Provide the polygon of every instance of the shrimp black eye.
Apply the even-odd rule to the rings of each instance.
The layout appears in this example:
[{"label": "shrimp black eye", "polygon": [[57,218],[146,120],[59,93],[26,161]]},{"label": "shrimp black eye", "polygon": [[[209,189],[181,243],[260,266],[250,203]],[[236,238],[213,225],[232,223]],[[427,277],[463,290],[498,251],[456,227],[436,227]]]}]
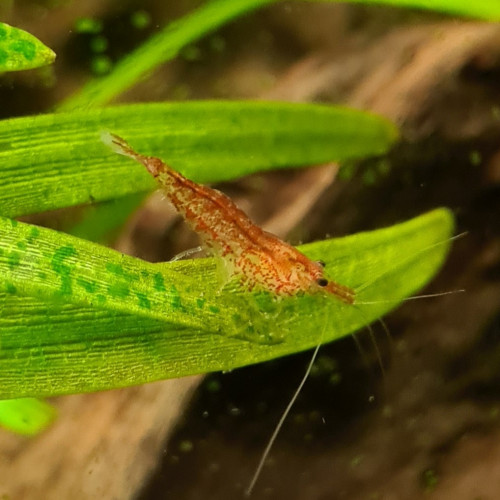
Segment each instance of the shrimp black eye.
[{"label": "shrimp black eye", "polygon": [[323,261],[321,260],[317,260],[319,261],[316,261],[318,265],[319,265],[324,268],[326,265],[327,264]]},{"label": "shrimp black eye", "polygon": [[328,284],[328,280],[324,278],[319,278],[321,279],[316,280],[316,283],[321,287],[326,287]]}]

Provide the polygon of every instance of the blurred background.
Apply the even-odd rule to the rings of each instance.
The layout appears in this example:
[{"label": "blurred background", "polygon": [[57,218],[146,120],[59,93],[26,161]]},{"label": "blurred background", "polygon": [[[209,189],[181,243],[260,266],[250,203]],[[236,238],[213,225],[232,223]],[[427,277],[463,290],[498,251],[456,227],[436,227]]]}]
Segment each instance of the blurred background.
[{"label": "blurred background", "polygon": [[[189,48],[120,97],[120,102],[202,99],[262,99],[343,104],[382,114],[401,126],[402,140],[387,157],[337,166],[257,175],[217,187],[229,194],[255,221],[295,244],[391,225],[439,206],[451,207],[457,218],[457,233],[468,232],[455,242],[446,266],[424,293],[466,289],[466,293],[409,302],[385,319],[392,338],[374,324],[377,350],[366,332],[358,333],[362,354],[351,337],[322,348],[313,372],[278,437],[252,498],[410,500],[422,498],[462,500],[499,498],[500,478],[500,25],[387,7],[293,2],[265,8],[237,19]],[[305,371],[310,352],[231,372],[156,383],[144,387],[53,399],[61,414],[54,426],[39,437],[28,439],[0,432],[0,495],[10,499],[228,499],[241,498],[273,429]],[[95,0],[4,0],[0,5],[0,20],[33,33],[58,54],[54,67],[0,75],[0,118],[48,112],[92,77],[104,77],[118,60],[169,22],[195,9],[203,2],[188,0],[174,2]],[[150,261],[163,261],[196,244],[196,237],[188,231],[161,197],[154,193],[109,242],[117,249]],[[85,207],[24,218],[32,222],[60,229],[81,217]]]}]

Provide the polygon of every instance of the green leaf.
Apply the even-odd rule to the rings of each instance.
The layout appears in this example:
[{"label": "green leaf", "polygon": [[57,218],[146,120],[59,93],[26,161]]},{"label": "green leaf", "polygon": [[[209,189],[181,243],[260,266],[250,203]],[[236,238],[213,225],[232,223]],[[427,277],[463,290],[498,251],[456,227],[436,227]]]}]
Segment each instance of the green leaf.
[{"label": "green leaf", "polygon": [[158,264],[150,264],[71,236],[0,218],[0,397],[6,398],[86,392],[133,385],[161,379],[217,370],[227,370],[303,350],[348,335],[392,309],[406,297],[425,285],[441,265],[447,253],[453,228],[452,216],[446,209],[439,209],[404,223],[385,229],[306,245],[300,248],[311,258],[325,260],[330,277],[357,290],[357,305],[347,305],[324,295],[307,295],[275,301],[269,294],[247,292],[234,282],[222,287],[216,259],[204,259]]},{"label": "green leaf", "polygon": [[[231,20],[260,7],[278,2],[280,0],[216,0],[208,2],[188,15],[168,25],[161,31],[119,62],[108,76],[91,80],[83,89],[63,103],[58,109],[62,110],[95,107],[105,104],[132,86],[161,64],[174,58],[183,47],[198,40]],[[462,0],[350,0],[354,3],[384,4],[402,7],[418,8],[485,19],[493,21],[500,21],[500,2],[489,0],[477,0],[473,2]],[[338,0],[308,0],[313,1],[332,2]]]},{"label": "green leaf", "polygon": [[[494,21],[500,20],[500,2],[493,0],[478,0],[471,2],[468,0],[342,0],[343,1],[349,1],[353,3],[374,4],[382,4],[405,8],[411,8],[429,10],[433,11]],[[311,2],[315,1],[330,2],[336,2],[340,0],[304,0]]]},{"label": "green leaf", "polygon": [[34,436],[47,428],[54,420],[56,416],[56,409],[46,402],[31,398],[23,398],[21,399],[13,399],[0,401],[0,426],[12,432],[27,436]]},{"label": "green leaf", "polygon": [[257,171],[281,167],[300,166],[385,153],[397,136],[394,126],[386,120],[371,114],[345,108],[306,104],[251,102],[207,102],[200,102],[126,105],[84,112],[60,113],[0,121],[0,214],[11,217],[79,204],[107,200],[155,188],[155,182],[141,165],[113,153],[100,141],[100,131],[105,129],[123,136],[139,151],[161,157],[187,176],[198,182],[212,182],[234,178]]},{"label": "green leaf", "polygon": [[54,61],[56,56],[54,52],[33,36],[25,31],[0,22],[0,73],[3,72],[17,71],[31,69],[50,64]]}]

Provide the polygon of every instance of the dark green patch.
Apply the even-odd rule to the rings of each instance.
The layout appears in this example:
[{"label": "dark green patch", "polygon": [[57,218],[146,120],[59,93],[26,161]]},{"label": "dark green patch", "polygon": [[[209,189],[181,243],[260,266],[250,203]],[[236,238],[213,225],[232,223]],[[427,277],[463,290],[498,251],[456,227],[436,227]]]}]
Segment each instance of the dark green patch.
[{"label": "dark green patch", "polygon": [[13,228],[17,227],[18,223],[18,221],[13,219],[8,219],[10,223],[12,228]]},{"label": "dark green patch", "polygon": [[108,293],[111,297],[118,298],[123,298],[127,297],[130,293],[130,291],[129,286],[125,283],[113,283],[108,286]]},{"label": "dark green patch", "polygon": [[16,267],[19,266],[21,255],[20,253],[15,251],[10,251],[12,252],[8,252],[7,257],[8,264],[10,269],[12,270]]},{"label": "dark green patch", "polygon": [[203,309],[204,305],[206,301],[205,299],[199,298],[196,300],[196,304],[199,309]]},{"label": "dark green patch", "polygon": [[36,46],[32,41],[28,40],[16,40],[9,44],[9,49],[12,51],[22,55],[27,61],[31,61],[35,58],[36,54]]},{"label": "dark green patch", "polygon": [[0,40],[3,40],[7,38],[8,34],[8,28],[5,24],[1,23],[0,24]]},{"label": "dark green patch", "polygon": [[220,312],[220,308],[219,308],[215,306],[209,306],[209,311],[216,314]]},{"label": "dark green patch", "polygon": [[13,283],[7,282],[5,285],[5,289],[7,293],[14,294],[17,292],[17,289]]},{"label": "dark green patch", "polygon": [[76,256],[78,251],[71,245],[67,245],[59,248],[55,251],[51,263],[52,269],[60,276],[61,280],[60,293],[63,295],[69,295],[72,293],[71,278],[71,266],[65,263],[66,259]]},{"label": "dark green patch", "polygon": [[0,65],[5,65],[9,57],[9,55],[5,50],[1,49],[0,50]]},{"label": "dark green patch", "polygon": [[98,304],[102,305],[103,304],[107,301],[107,297],[105,295],[101,294],[97,294],[96,297]]},{"label": "dark green patch", "polygon": [[175,286],[172,286],[170,290],[171,298],[171,304],[172,308],[177,309],[182,309],[183,306],[182,306],[180,294]]},{"label": "dark green patch", "polygon": [[141,276],[144,278],[148,278],[149,276],[149,272],[145,270],[141,270]]},{"label": "dark green patch", "polygon": [[85,278],[78,278],[77,280],[77,284],[83,288],[86,292],[91,293],[95,293],[98,287],[96,282],[84,279]]},{"label": "dark green patch", "polygon": [[150,301],[144,293],[140,292],[136,292],[136,295],[138,299],[138,303],[139,307],[147,309],[150,309],[151,307],[151,303]]},{"label": "dark green patch", "polygon": [[106,270],[107,270],[117,276],[122,277],[129,281],[137,280],[138,279],[138,275],[133,273],[131,273],[125,270],[121,264],[109,263],[108,262],[105,266]]},{"label": "dark green patch", "polygon": [[47,278],[47,274],[45,272],[41,271],[39,273],[38,271],[38,276],[41,280],[45,280]]},{"label": "dark green patch", "polygon": [[27,238],[27,243],[30,244],[32,243],[34,239],[38,237],[40,233],[39,229],[35,227],[31,228],[30,232]]},{"label": "dark green patch", "polygon": [[159,272],[154,275],[154,288],[159,292],[164,292],[166,291],[164,279],[163,275]]},{"label": "dark green patch", "polygon": [[27,246],[26,242],[22,241],[20,241],[16,243],[16,246],[21,250],[26,250]]}]

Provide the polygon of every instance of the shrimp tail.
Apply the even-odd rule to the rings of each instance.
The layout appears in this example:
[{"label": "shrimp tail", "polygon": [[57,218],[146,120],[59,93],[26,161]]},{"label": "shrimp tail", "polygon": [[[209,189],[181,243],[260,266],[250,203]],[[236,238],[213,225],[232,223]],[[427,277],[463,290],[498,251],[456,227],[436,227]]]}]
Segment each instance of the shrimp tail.
[{"label": "shrimp tail", "polygon": [[132,158],[137,160],[138,156],[132,149],[126,141],[120,137],[108,131],[102,130],[100,134],[101,141],[116,153],[125,156]]}]

